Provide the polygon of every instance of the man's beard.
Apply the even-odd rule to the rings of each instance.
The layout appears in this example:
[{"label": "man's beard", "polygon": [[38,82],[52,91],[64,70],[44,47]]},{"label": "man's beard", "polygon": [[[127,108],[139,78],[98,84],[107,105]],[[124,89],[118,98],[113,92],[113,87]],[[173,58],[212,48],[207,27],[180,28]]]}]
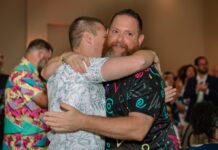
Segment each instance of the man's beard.
[{"label": "man's beard", "polygon": [[201,74],[207,74],[208,73],[208,69],[204,70],[199,70],[197,71]]},{"label": "man's beard", "polygon": [[106,42],[105,43],[104,49],[103,52],[103,56],[111,57],[116,55],[117,56],[115,53],[115,50],[113,50],[117,47],[121,48],[122,50],[123,48],[123,52],[120,53],[119,56],[126,56],[130,55],[136,51],[140,47],[136,46],[134,48],[130,49],[129,48],[124,42],[120,42],[114,41],[116,42],[113,42],[109,44]]}]

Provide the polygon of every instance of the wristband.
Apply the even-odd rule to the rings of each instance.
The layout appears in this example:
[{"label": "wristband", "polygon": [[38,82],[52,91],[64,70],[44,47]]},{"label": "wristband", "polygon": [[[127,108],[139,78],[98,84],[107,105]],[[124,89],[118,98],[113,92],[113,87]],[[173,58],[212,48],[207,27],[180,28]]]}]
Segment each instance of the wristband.
[{"label": "wristband", "polygon": [[64,57],[63,53],[60,57],[60,60],[61,64],[65,64]]}]

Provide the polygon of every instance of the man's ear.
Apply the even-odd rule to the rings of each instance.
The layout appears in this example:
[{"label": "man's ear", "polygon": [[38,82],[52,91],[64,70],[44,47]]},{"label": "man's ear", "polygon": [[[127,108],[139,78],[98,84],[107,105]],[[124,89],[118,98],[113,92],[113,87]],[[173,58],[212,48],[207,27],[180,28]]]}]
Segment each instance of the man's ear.
[{"label": "man's ear", "polygon": [[93,36],[92,34],[88,32],[84,32],[83,35],[83,37],[86,43],[87,41],[88,44],[92,44],[94,34]]},{"label": "man's ear", "polygon": [[144,40],[144,34],[140,34],[138,40],[139,46],[141,46],[141,45]]},{"label": "man's ear", "polygon": [[44,50],[42,49],[41,48],[38,52],[38,56],[41,60],[44,56]]}]

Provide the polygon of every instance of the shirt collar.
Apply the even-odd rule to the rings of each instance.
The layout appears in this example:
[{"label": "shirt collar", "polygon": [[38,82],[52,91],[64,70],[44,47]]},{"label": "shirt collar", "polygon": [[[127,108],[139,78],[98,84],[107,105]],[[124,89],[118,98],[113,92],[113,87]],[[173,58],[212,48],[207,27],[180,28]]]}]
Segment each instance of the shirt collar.
[{"label": "shirt collar", "polygon": [[24,65],[28,67],[28,71],[32,72],[37,76],[39,76],[39,73],[35,66],[27,59],[23,57],[21,60],[21,65]]},{"label": "shirt collar", "polygon": [[203,78],[200,78],[199,74],[198,76],[197,74],[197,78],[196,78],[198,82],[204,82],[205,83],[207,79],[208,75],[209,74],[205,74]]}]

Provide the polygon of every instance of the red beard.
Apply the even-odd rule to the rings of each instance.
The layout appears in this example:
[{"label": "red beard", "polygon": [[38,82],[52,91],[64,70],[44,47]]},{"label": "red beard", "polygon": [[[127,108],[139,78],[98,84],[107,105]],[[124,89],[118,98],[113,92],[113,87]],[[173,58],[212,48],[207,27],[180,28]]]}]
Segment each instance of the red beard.
[{"label": "red beard", "polygon": [[105,42],[104,50],[103,52],[103,56],[111,56],[113,52],[114,47],[119,47],[125,50],[124,51],[124,53],[123,51],[122,56],[125,56],[130,55],[136,51],[140,47],[136,46],[132,49],[129,49],[129,48],[124,42],[120,42],[116,41],[114,42],[113,42],[109,44],[107,43],[109,42]]}]

